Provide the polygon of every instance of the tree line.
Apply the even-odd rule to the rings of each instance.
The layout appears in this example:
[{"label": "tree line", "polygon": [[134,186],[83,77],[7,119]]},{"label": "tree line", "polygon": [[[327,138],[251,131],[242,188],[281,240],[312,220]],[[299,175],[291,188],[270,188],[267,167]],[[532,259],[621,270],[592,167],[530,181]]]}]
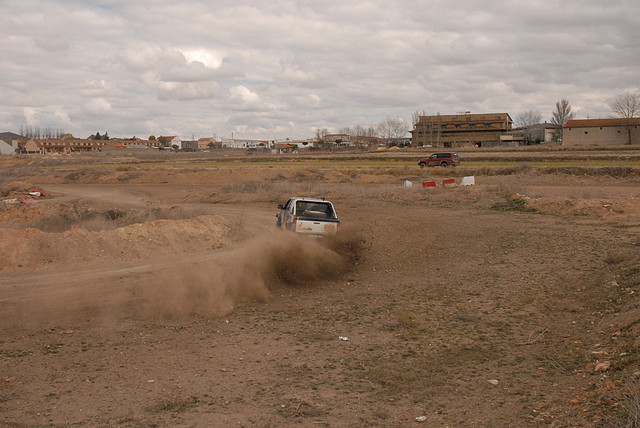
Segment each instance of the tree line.
[{"label": "tree line", "polygon": [[[386,118],[377,124],[372,126],[366,126],[356,125],[349,127],[340,128],[337,133],[347,135],[354,137],[372,137],[384,139],[388,141],[391,140],[405,138],[409,130],[409,125],[403,118]],[[326,128],[316,130],[316,140],[323,141],[326,136],[330,134]]]},{"label": "tree line", "polygon": [[26,125],[21,125],[20,130],[20,135],[28,139],[62,139],[68,135],[72,135],[67,133],[63,129],[50,127],[45,127]]}]

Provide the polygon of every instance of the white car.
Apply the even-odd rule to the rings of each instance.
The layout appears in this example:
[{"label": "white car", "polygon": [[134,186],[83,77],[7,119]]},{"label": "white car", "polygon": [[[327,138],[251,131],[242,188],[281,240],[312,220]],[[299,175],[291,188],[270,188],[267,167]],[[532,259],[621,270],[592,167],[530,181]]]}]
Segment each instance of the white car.
[{"label": "white car", "polygon": [[340,221],[337,216],[336,212],[332,203],[322,198],[296,197],[292,197],[284,205],[278,205],[278,209],[276,227],[302,234],[318,237],[336,234],[340,225]]}]

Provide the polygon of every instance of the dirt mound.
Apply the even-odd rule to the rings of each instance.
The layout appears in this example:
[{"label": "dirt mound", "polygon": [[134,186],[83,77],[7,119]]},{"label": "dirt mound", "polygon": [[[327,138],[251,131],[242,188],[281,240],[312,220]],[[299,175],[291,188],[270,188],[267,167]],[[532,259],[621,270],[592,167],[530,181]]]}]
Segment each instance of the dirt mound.
[{"label": "dirt mound", "polygon": [[517,195],[516,198],[522,200],[527,208],[537,212],[565,216],[580,216],[604,219],[624,214],[629,207],[627,202],[619,200],[613,201],[605,199],[578,199],[556,198],[539,198],[522,195]]},{"label": "dirt mound", "polygon": [[93,207],[78,201],[70,203],[52,203],[48,200],[47,203],[25,205],[20,203],[0,205],[0,222],[2,228],[21,229],[32,228],[39,229],[45,232],[61,232],[80,227],[92,231],[108,230],[126,226],[137,223],[142,223],[155,220],[175,220],[195,217],[203,213],[197,210],[184,208],[179,206],[162,207],[129,208]]},{"label": "dirt mound", "polygon": [[33,189],[33,185],[31,183],[23,181],[13,181],[9,182],[0,184],[0,196],[5,197],[25,196]]},{"label": "dirt mound", "polygon": [[9,271],[20,269],[35,269],[48,265],[56,265],[63,267],[78,265],[119,261],[131,261],[161,257],[173,254],[177,255],[218,248],[229,243],[230,224],[220,216],[199,216],[193,219],[171,220],[158,220],[145,223],[139,223],[108,231],[90,231],[83,228],[76,228],[60,233],[48,233],[32,228],[21,230],[0,230],[0,270]]}]

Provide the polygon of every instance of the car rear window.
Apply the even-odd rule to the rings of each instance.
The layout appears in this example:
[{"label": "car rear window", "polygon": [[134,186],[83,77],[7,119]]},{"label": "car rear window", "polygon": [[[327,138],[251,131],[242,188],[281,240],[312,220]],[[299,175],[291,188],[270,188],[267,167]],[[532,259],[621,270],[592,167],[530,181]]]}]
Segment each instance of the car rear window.
[{"label": "car rear window", "polygon": [[307,201],[298,201],[296,204],[296,214],[301,215],[306,217],[319,218],[335,218],[335,214],[332,208],[331,204],[325,202]]}]

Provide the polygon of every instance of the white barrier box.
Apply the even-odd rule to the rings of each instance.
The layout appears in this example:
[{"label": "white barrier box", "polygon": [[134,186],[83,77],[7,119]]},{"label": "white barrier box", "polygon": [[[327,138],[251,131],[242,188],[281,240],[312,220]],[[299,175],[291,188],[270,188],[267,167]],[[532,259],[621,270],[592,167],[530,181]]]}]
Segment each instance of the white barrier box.
[{"label": "white barrier box", "polygon": [[462,181],[460,183],[461,186],[466,186],[475,185],[475,177],[473,176],[465,176],[467,177],[463,177]]},{"label": "white barrier box", "polygon": [[405,180],[404,183],[404,187],[407,188],[412,188],[413,184],[411,181],[407,180]]}]

